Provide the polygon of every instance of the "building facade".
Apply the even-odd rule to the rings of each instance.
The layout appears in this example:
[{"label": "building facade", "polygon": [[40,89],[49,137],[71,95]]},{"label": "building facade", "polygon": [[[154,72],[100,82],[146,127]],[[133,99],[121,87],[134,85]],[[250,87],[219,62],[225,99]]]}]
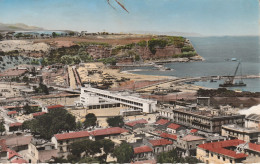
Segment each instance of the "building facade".
[{"label": "building facade", "polygon": [[185,108],[181,108],[177,109],[173,107],[169,108],[164,108],[158,109],[159,113],[159,116],[169,119],[172,122],[189,127],[197,129],[203,131],[213,133],[221,133],[221,126],[227,124],[236,124],[240,126],[244,126],[245,119],[245,115],[236,114],[232,115],[224,115],[211,113],[211,111],[190,110],[190,109]]},{"label": "building facade", "polygon": [[[81,103],[85,106],[90,105],[87,103],[90,103],[95,102],[95,103],[99,102],[98,98],[100,98],[106,101],[111,102],[119,103],[124,107],[136,110],[146,113],[151,113],[156,111],[156,107],[157,101],[153,100],[150,100],[132,96],[120,94],[119,92],[111,92],[99,89],[88,87],[82,87],[81,90],[81,94],[80,99]],[[90,94],[91,96],[91,97],[89,96]]]}]

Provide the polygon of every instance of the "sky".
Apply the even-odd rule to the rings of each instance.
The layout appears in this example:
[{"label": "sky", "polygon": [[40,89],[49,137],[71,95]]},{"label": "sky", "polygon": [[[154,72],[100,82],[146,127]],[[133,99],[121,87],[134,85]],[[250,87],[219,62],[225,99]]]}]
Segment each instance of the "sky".
[{"label": "sky", "polygon": [[165,32],[163,33],[172,32],[197,33],[202,35],[209,36],[236,35],[259,35],[259,0],[119,0],[127,9],[129,13],[125,12],[114,0],[110,0],[112,5],[117,9],[115,10],[109,6],[106,0],[0,0],[0,23],[23,23],[28,25],[42,27],[51,30],[71,30],[80,31],[99,32],[103,31],[110,32]]}]

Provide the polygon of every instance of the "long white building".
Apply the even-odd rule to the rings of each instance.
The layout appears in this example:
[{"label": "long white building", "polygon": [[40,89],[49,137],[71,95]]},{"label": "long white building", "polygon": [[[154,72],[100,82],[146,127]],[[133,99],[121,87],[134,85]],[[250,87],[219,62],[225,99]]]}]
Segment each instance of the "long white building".
[{"label": "long white building", "polygon": [[138,110],[145,113],[151,113],[156,111],[156,107],[157,101],[153,100],[150,100],[132,96],[128,95],[123,95],[119,93],[121,92],[111,92],[94,88],[88,87],[83,87],[81,88],[80,103],[81,103],[85,106],[87,106],[93,104],[93,103],[96,104],[101,102],[101,99],[106,100],[104,101],[119,103],[125,107],[136,110]]}]

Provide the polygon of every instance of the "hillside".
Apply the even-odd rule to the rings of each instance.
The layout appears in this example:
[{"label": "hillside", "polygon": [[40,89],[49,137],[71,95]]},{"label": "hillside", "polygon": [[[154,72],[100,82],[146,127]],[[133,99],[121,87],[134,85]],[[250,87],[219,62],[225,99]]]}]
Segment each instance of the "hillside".
[{"label": "hillside", "polygon": [[[106,64],[116,65],[116,63],[125,64],[129,64],[147,62],[154,60],[160,60],[165,59],[167,60],[175,58],[182,58],[186,61],[193,60],[193,57],[199,57],[192,45],[186,38],[178,36],[171,36],[145,35],[123,34],[111,34],[107,35],[89,35],[81,37],[74,36],[72,37],[60,37],[44,39],[14,40],[8,40],[0,42],[0,51],[2,51],[3,55],[15,56],[19,56],[21,55],[29,57],[43,57],[43,64],[49,65],[50,64],[60,63],[67,64],[77,64],[81,62],[100,61]],[[27,48],[31,46],[31,49]]]},{"label": "hillside", "polygon": [[[57,49],[52,49],[48,56],[45,59],[45,63],[50,64],[55,63],[60,61],[65,64],[77,63],[81,61],[85,62],[88,61],[101,61],[112,64],[118,63],[125,64],[130,64],[134,62],[163,59],[176,58],[189,58],[194,56],[198,56],[190,42],[186,38],[177,36],[163,36],[141,35],[118,35],[120,36],[112,35],[108,36],[89,36],[85,38],[77,38],[75,37],[68,40],[64,38],[44,40],[45,43],[51,44],[53,46]],[[43,40],[39,40],[36,42],[42,42]]]},{"label": "hillside", "polygon": [[33,26],[29,26],[25,24],[21,23],[12,24],[8,24],[0,23],[0,31],[30,31],[43,30],[43,28]]}]

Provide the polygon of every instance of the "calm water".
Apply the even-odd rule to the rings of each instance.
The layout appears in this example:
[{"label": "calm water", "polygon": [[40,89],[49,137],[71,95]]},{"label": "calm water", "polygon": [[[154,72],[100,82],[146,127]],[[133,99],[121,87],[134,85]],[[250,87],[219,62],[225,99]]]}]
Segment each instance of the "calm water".
[{"label": "calm water", "polygon": [[[236,67],[238,63],[234,61],[233,62],[224,60],[227,59],[236,58],[242,62],[242,75],[260,75],[260,66],[259,62],[260,58],[260,45],[258,37],[192,37],[188,39],[190,39],[196,50],[206,61],[201,62],[183,63],[172,63],[164,65],[175,70],[172,71],[163,71],[153,70],[149,67],[144,68],[140,71],[134,71],[133,73],[152,75],[172,76],[183,77],[188,77],[220,75],[233,75]],[[249,91],[260,91],[260,83],[259,79],[250,79],[246,80],[247,86],[239,88],[242,90]],[[217,83],[213,84],[208,82],[200,82],[196,84],[208,87],[217,88]],[[238,71],[239,75],[241,70]]]}]

